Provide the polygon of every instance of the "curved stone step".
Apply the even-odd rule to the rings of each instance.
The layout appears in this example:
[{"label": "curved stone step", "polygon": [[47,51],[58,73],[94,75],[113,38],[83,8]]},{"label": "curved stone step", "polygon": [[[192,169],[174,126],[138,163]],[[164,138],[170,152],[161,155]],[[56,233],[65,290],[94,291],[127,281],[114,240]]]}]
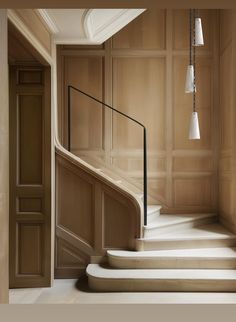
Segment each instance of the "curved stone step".
[{"label": "curved stone step", "polygon": [[231,269],[236,268],[236,248],[216,248],[194,249],[167,250],[153,251],[143,251],[137,252],[133,251],[113,250],[108,250],[107,252],[109,265],[114,268],[133,269],[148,268],[171,269],[175,269],[179,268],[184,269],[197,269],[201,268],[210,269]]},{"label": "curved stone step", "polygon": [[159,205],[148,205],[147,208],[147,215],[148,223],[151,223],[155,221],[160,215],[160,211],[162,207]]},{"label": "curved stone step", "polygon": [[218,223],[215,223],[207,225],[203,225],[186,229],[174,231],[163,233],[153,238],[140,238],[136,240],[136,250],[140,251],[145,250],[155,250],[174,249],[205,248],[233,246],[236,246],[236,236]]},{"label": "curved stone step", "polygon": [[181,229],[189,228],[198,226],[200,225],[212,223],[217,221],[217,217],[216,214],[176,214],[170,215],[172,214],[163,214],[161,215],[150,222],[148,222],[148,225],[143,227],[144,235],[144,237],[151,237],[159,235],[163,233],[175,231]]},{"label": "curved stone step", "polygon": [[232,292],[236,291],[236,270],[226,270],[190,269],[115,269],[103,267],[97,264],[89,264],[86,271],[88,278],[89,286],[92,290],[99,291],[139,292],[208,292]]}]

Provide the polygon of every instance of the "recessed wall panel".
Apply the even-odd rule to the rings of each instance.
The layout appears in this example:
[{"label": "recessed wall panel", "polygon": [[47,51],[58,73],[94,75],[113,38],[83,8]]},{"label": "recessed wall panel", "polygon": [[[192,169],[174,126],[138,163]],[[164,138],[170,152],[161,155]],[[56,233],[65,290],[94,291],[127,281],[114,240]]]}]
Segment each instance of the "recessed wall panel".
[{"label": "recessed wall panel", "polygon": [[19,135],[18,140],[19,148],[18,146],[19,160],[19,175],[18,179],[20,184],[25,185],[33,184],[37,185],[42,184],[42,134],[43,124],[42,117],[43,119],[42,110],[42,99],[43,99],[41,95],[19,95],[18,98],[18,131]]},{"label": "recessed wall panel", "polygon": [[19,253],[18,261],[19,259],[18,268],[18,274],[37,275],[42,275],[43,265],[43,241],[42,226],[39,224],[27,224],[20,223],[18,226],[18,255]]}]

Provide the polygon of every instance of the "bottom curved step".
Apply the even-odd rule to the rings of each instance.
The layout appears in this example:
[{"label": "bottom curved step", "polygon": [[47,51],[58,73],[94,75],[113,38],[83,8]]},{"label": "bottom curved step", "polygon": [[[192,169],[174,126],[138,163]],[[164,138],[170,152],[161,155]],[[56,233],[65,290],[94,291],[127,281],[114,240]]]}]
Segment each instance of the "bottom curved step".
[{"label": "bottom curved step", "polygon": [[96,264],[89,264],[86,271],[88,278],[90,288],[95,291],[120,292],[236,292],[236,270],[200,269],[114,269]]}]

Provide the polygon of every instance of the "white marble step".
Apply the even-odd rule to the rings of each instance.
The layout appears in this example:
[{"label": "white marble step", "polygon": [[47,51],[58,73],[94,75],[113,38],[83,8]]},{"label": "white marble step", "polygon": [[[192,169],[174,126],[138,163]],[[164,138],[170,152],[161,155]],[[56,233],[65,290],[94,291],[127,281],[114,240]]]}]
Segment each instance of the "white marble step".
[{"label": "white marble step", "polygon": [[143,227],[143,231],[144,235],[145,238],[158,236],[163,233],[175,231],[181,229],[189,228],[197,226],[204,224],[207,224],[212,223],[217,221],[217,216],[214,214],[172,214],[174,215],[168,214],[163,214],[161,215],[150,222],[148,220],[148,225]]},{"label": "white marble step", "polygon": [[160,211],[162,207],[159,205],[148,205],[147,209],[147,213],[148,223],[150,223],[155,222],[155,221],[160,215]]},{"label": "white marble step", "polygon": [[190,268],[228,269],[236,268],[236,247],[226,247],[224,248],[216,248],[194,249],[167,250],[153,251],[139,251],[141,252],[134,251],[112,250],[107,251],[109,265],[114,268],[128,268],[132,269],[149,268],[161,268],[165,269]]},{"label": "white marble step", "polygon": [[232,246],[236,245],[236,236],[218,223],[212,223],[212,224],[197,226],[199,227],[191,227],[186,229],[180,230],[174,230],[160,234],[158,236],[147,238],[140,238],[136,240],[136,250],[160,250],[169,249],[204,248],[221,247]]},{"label": "white marble step", "polygon": [[151,292],[149,291],[164,292],[236,292],[236,270],[220,270],[216,269],[212,270],[206,269],[116,269],[103,267],[97,264],[89,264],[86,270],[90,289],[97,291],[109,291],[132,292]]}]

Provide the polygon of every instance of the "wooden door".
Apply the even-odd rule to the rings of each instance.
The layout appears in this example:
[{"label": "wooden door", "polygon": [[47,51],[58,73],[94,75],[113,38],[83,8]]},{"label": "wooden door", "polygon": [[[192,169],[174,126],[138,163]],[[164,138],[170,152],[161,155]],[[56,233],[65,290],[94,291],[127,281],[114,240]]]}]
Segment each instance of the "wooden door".
[{"label": "wooden door", "polygon": [[10,91],[9,95],[10,99],[10,287],[35,287],[50,286],[51,276],[51,159],[50,82],[50,68],[44,67],[10,67]]}]

